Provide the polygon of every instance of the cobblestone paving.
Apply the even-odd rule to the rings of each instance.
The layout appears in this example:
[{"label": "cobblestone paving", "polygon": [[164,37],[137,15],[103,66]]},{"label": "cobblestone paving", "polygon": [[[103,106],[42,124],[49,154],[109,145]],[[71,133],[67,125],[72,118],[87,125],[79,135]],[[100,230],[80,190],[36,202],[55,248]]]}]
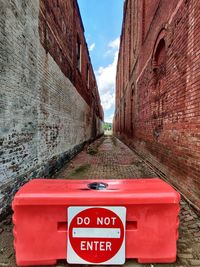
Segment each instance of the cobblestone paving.
[{"label": "cobblestone paving", "polygon": [[[86,148],[80,153],[58,173],[53,177],[55,178],[89,179],[93,178],[98,179],[107,179],[140,178],[157,177],[156,173],[149,169],[139,157],[125,145],[118,140],[111,136],[103,137]],[[200,218],[189,205],[189,204],[182,199],[181,201],[180,224],[179,233],[177,261],[173,264],[138,264],[136,260],[127,260],[124,266],[129,267],[191,267],[193,266],[200,267]],[[14,253],[12,243],[13,242],[12,233],[11,217],[8,217],[0,228],[0,267],[16,267]],[[68,266],[65,261],[61,261],[56,265],[57,267]],[[71,265],[75,267],[79,265]]]},{"label": "cobblestone paving", "polygon": [[56,178],[91,179],[118,179],[131,178],[156,177],[156,174],[148,168],[146,164],[132,151],[125,145],[121,142],[112,136],[102,137],[102,138],[88,147],[90,148],[84,150],[71,161],[70,166],[68,166],[60,172],[55,175]]}]

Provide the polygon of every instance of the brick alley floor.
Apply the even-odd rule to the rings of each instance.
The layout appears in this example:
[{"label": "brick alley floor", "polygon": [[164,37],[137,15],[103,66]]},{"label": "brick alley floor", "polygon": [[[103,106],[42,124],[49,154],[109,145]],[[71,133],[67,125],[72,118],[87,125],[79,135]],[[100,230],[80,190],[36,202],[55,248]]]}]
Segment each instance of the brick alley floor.
[{"label": "brick alley floor", "polygon": [[[64,166],[62,170],[55,175],[54,178],[89,179],[115,179],[131,178],[135,177],[140,178],[146,178],[157,177],[157,175],[131,150],[125,145],[117,139],[111,136],[105,136],[97,140],[81,152],[69,163]],[[189,205],[189,204],[182,199],[181,201],[180,224],[179,232],[178,249],[177,262],[173,264],[138,264],[136,260],[127,260],[124,266],[135,267],[143,266],[144,267],[162,266],[171,267],[189,267],[196,266],[200,267],[200,218]],[[11,217],[8,217],[3,223],[0,229],[0,267],[8,266],[12,267],[16,266],[12,242],[13,242],[12,231]],[[55,266],[68,266],[65,261],[61,261]]]}]

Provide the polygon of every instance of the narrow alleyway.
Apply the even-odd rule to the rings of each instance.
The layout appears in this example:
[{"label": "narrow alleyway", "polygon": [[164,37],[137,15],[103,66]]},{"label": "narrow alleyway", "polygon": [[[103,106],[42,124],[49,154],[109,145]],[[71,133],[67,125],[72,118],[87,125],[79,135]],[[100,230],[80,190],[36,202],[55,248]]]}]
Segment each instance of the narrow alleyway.
[{"label": "narrow alleyway", "polygon": [[79,178],[88,179],[117,179],[137,177],[137,178],[150,177],[154,177],[157,175],[149,169],[136,154],[132,152],[129,148],[113,136],[106,136],[102,137],[95,142],[90,145],[87,149],[82,151],[75,159],[71,161],[70,166],[65,168],[54,177],[57,178],[66,178],[81,179]]},{"label": "narrow alleyway", "polygon": [[[58,173],[53,178],[90,179],[112,179],[135,178],[146,178],[157,177],[157,174],[152,171],[136,154],[125,145],[113,136],[103,136],[87,147],[80,153]],[[174,264],[169,264],[161,265],[163,264],[144,265],[138,264],[136,260],[128,260],[124,266],[134,266],[136,267],[141,266],[145,267],[160,266],[179,267],[200,266],[200,221],[197,215],[189,205],[183,200],[181,201],[180,228],[179,232],[180,236],[178,243],[178,253],[177,262]],[[0,228],[2,248],[0,251],[0,266],[7,266],[12,267],[16,266],[12,242],[12,231],[11,216],[4,223],[2,228]],[[67,266],[66,261],[62,261],[56,266]]]}]

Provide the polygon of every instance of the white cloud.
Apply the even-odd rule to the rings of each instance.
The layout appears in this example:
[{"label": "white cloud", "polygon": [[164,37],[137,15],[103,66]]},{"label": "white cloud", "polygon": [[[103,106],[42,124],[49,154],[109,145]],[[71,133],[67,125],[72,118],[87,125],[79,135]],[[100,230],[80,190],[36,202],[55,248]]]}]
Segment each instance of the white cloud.
[{"label": "white cloud", "polygon": [[89,51],[93,51],[93,50],[95,47],[95,43],[92,43],[89,47]]},{"label": "white cloud", "polygon": [[108,46],[113,49],[119,49],[120,41],[120,37],[119,37],[114,40],[110,42],[109,42]]},{"label": "white cloud", "polygon": [[108,91],[104,93],[101,96],[101,100],[104,111],[106,111],[110,109],[115,103],[115,93]]},{"label": "white cloud", "polygon": [[106,56],[112,56],[116,53],[115,52],[119,50],[120,41],[120,37],[116,38],[116,39],[109,42],[108,45],[109,48],[104,55],[104,56],[108,57]]},{"label": "white cloud", "polygon": [[104,120],[107,121],[111,121],[112,119],[107,113],[108,110],[114,109],[115,99],[115,88],[116,70],[118,57],[119,43],[119,39],[121,38],[118,38],[108,43],[108,51],[112,51],[112,63],[104,67],[101,67],[96,71],[95,72],[98,86],[101,99],[102,106],[103,106],[105,118]]},{"label": "white cloud", "polygon": [[115,84],[116,68],[118,55],[118,51],[116,51],[114,57],[113,62],[105,67],[100,67],[96,72],[96,76],[99,89],[100,93],[101,94],[102,94],[108,91],[114,91]]},{"label": "white cloud", "polygon": [[106,118],[105,122],[113,123],[111,122],[113,122],[113,118],[114,114],[112,113],[111,115]]}]

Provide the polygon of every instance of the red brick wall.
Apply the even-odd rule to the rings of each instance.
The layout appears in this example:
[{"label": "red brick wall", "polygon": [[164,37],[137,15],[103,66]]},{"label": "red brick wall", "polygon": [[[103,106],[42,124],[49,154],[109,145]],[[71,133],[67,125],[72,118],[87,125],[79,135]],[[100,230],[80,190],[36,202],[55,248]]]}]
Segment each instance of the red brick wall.
[{"label": "red brick wall", "polygon": [[[48,53],[52,56],[66,77],[69,78],[85,101],[91,106],[92,104],[92,98],[95,102],[95,106],[97,106],[97,114],[102,120],[103,116],[101,109],[99,94],[97,89],[97,85],[90,59],[86,41],[84,35],[84,30],[78,5],[76,0],[69,0],[65,1],[59,0],[55,1],[49,0],[40,0],[40,21],[39,26],[40,40],[46,51]],[[81,71],[79,71],[77,67],[76,50],[77,35],[79,36],[81,47]],[[87,64],[89,67],[89,89],[87,85]]]},{"label": "red brick wall", "polygon": [[[136,32],[135,36],[137,39],[131,66],[126,65],[122,66],[122,61],[128,62],[130,56],[132,52],[128,47],[133,47],[134,37],[127,37],[123,29],[122,31],[121,43],[127,45],[125,54],[120,53],[118,64],[116,96],[116,108],[114,128],[115,134],[122,138],[137,149],[150,162],[160,168],[177,187],[196,204],[200,207],[200,92],[200,55],[199,51],[200,43],[200,32],[198,28],[200,21],[200,1],[196,0],[180,1],[177,0],[169,1],[162,0],[148,1],[127,0],[126,3],[125,18],[122,28],[131,27],[131,33]],[[130,12],[129,7],[135,15],[133,15],[129,26],[125,24],[129,22],[126,18]],[[123,73],[129,73],[129,79],[126,84],[126,75]],[[136,24],[134,18],[136,18],[143,23]],[[128,44],[129,40],[131,40],[131,45]],[[119,82],[120,78],[124,81]]]},{"label": "red brick wall", "polygon": [[[143,26],[142,24],[143,29],[142,36],[144,40],[147,34],[149,29],[150,29],[151,23],[157,10],[159,6],[160,0],[153,0],[155,1],[148,0],[144,0],[143,3],[142,21]],[[131,0],[130,2],[132,2]]]}]

